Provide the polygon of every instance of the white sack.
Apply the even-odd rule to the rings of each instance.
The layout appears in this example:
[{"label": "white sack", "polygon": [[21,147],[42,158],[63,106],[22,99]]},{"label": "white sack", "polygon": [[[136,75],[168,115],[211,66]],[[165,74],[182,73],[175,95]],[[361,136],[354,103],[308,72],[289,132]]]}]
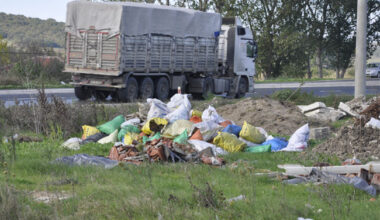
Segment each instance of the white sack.
[{"label": "white sack", "polygon": [[378,128],[376,129],[380,129],[380,120],[376,119],[372,117],[371,117],[370,121],[367,122],[365,126],[366,127],[371,127],[375,129]]},{"label": "white sack", "polygon": [[147,120],[148,120],[155,117],[163,118],[170,112],[166,105],[166,104],[161,101],[157,99],[149,99],[151,98],[147,99],[147,103],[150,104],[150,108],[147,116]]},{"label": "white sack", "polygon": [[192,145],[195,150],[199,152],[205,149],[210,147],[215,155],[225,155],[229,153],[223,149],[212,144],[201,140],[188,140],[188,143]]},{"label": "white sack", "polygon": [[140,123],[140,119],[136,117],[137,118],[133,118],[126,121],[122,123],[120,127],[122,128],[128,126],[126,125],[131,125],[138,126]]},{"label": "white sack", "polygon": [[111,143],[115,143],[117,140],[118,133],[118,129],[117,129],[109,135],[97,141],[97,143],[104,144]]},{"label": "white sack", "polygon": [[219,131],[223,130],[224,127],[223,127],[216,123],[212,121],[202,121],[204,122],[197,123],[193,125],[192,131],[194,131],[195,128],[199,128],[200,131],[204,140],[207,141],[208,141],[215,137]]},{"label": "white sack", "polygon": [[176,94],[172,96],[170,100],[167,104],[167,106],[171,112],[174,111],[182,105],[184,105],[187,110],[190,111],[191,109],[191,104],[189,100],[187,95],[185,94]]},{"label": "white sack", "polygon": [[213,122],[218,124],[226,120],[219,116],[214,107],[210,106],[205,110],[203,111],[202,116],[202,121],[213,121]]},{"label": "white sack", "polygon": [[177,109],[172,112],[171,112],[164,117],[166,119],[170,122],[168,123],[173,123],[178,120],[182,119],[185,120],[189,120],[189,111],[184,104],[181,104]]},{"label": "white sack", "polygon": [[61,146],[68,149],[75,150],[79,150],[80,148],[81,142],[82,144],[82,139],[75,137],[73,138],[71,138],[65,141]]},{"label": "white sack", "polygon": [[309,137],[309,128],[308,124],[305,124],[305,125],[301,127],[293,133],[289,140],[287,147],[281,150],[282,151],[300,151],[304,150],[307,146],[307,144]]}]

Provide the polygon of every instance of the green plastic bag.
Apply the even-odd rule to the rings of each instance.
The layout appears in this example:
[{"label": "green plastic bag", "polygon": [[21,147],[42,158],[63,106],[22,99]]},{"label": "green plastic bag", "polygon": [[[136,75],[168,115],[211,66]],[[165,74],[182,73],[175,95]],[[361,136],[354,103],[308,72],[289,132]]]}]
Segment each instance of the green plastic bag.
[{"label": "green plastic bag", "polygon": [[175,137],[173,141],[176,143],[181,144],[187,144],[188,136],[187,132],[185,129],[181,134],[176,137]]},{"label": "green plastic bag", "polygon": [[104,133],[109,134],[110,134],[116,130],[120,128],[120,126],[125,120],[124,116],[122,115],[120,115],[109,121],[99,126],[97,126],[97,129]]},{"label": "green plastic bag", "polygon": [[133,133],[139,133],[141,132],[139,128],[133,125],[128,125],[122,128],[121,129],[118,134],[118,139],[119,141],[122,140],[122,139],[128,132]]},{"label": "green plastic bag", "polygon": [[245,149],[245,152],[256,153],[267,152],[271,152],[271,146],[270,144],[268,145],[262,145],[253,147],[249,147]]},{"label": "green plastic bag", "polygon": [[149,137],[143,136],[143,144],[146,144],[146,142],[152,141],[156,139],[160,139],[161,137],[161,136],[160,132],[158,132],[153,135],[154,136]]}]

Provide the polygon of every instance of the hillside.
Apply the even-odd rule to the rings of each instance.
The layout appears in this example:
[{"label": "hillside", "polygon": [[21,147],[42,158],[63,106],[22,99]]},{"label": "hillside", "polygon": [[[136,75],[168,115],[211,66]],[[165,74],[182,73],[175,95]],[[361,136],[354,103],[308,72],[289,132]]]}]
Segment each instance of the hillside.
[{"label": "hillside", "polygon": [[52,47],[64,47],[64,23],[55,21],[54,19],[42,20],[38,18],[32,18],[26,17],[22,15],[16,15],[8,14],[0,12],[0,34],[6,39],[13,44],[21,46],[26,43],[31,41],[35,41],[42,42],[45,46]]}]

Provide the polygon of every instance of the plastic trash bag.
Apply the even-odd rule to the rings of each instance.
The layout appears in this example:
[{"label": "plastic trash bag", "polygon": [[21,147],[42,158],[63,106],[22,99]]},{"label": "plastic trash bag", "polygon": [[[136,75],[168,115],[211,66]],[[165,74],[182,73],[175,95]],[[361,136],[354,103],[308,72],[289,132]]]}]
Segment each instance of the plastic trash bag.
[{"label": "plastic trash bag", "polygon": [[202,116],[202,112],[194,109],[190,111],[190,116],[196,116],[201,118]]},{"label": "plastic trash bag", "polygon": [[370,121],[368,121],[365,125],[365,127],[371,127],[375,129],[380,129],[380,120],[376,119],[372,117],[371,117]]},{"label": "plastic trash bag", "polygon": [[166,104],[161,101],[162,100],[154,99],[149,99],[151,98],[147,99],[147,102],[150,106],[150,108],[148,112],[147,117],[148,120],[154,118],[164,118],[170,111]]},{"label": "plastic trash bag", "polygon": [[140,119],[136,117],[137,118],[133,118],[126,121],[122,123],[120,127],[122,128],[127,126],[130,125],[138,126],[141,122],[141,121]]},{"label": "plastic trash bag", "polygon": [[202,116],[202,121],[213,121],[213,122],[218,124],[226,120],[219,116],[214,107],[210,106],[205,110],[203,111]]},{"label": "plastic trash bag", "polygon": [[104,157],[96,156],[90,156],[86,154],[75,154],[77,155],[69,156],[63,156],[65,157],[58,158],[53,162],[57,163],[61,163],[67,165],[81,165],[79,166],[87,165],[91,165],[104,167],[105,169],[109,169],[114,167],[118,165],[118,162]]},{"label": "plastic trash bag", "polygon": [[196,128],[192,135],[189,139],[192,140],[203,140],[203,137],[199,129],[197,128]]},{"label": "plastic trash bag", "polygon": [[255,153],[270,152],[271,152],[271,145],[269,144],[265,145],[261,145],[253,147],[249,147],[245,149],[245,152]]},{"label": "plastic trash bag", "polygon": [[161,137],[161,136],[160,132],[155,133],[152,137],[151,135],[151,137],[143,136],[143,144],[147,144],[146,143],[151,141],[160,139]]},{"label": "plastic trash bag", "polygon": [[193,125],[194,125],[193,123],[187,120],[178,120],[173,123],[167,126],[164,131],[163,134],[163,136],[170,138],[172,138],[179,135],[185,131],[187,131],[187,133],[191,133]]},{"label": "plastic trash bag", "polygon": [[91,142],[96,142],[101,139],[107,136],[106,134],[99,132],[101,133],[97,133],[88,137],[84,140],[83,139],[82,144],[93,143]]},{"label": "plastic trash bag", "polygon": [[137,133],[132,133],[130,132],[126,134],[125,135],[122,140],[123,144],[126,145],[132,145],[134,140],[137,141],[138,141],[139,137],[139,134]]},{"label": "plastic trash bag", "polygon": [[204,141],[209,141],[213,139],[218,133],[220,131],[224,128],[223,127],[212,121],[203,121],[203,122],[195,124],[194,125],[192,129],[193,132],[195,128],[198,128],[200,131],[203,137]]},{"label": "plastic trash bag", "polygon": [[127,133],[137,133],[139,134],[141,132],[139,128],[133,125],[126,125],[125,127],[121,128],[119,132],[118,133],[118,138],[119,142]]},{"label": "plastic trash bag", "polygon": [[240,126],[236,125],[229,124],[231,125],[227,125],[222,131],[223,132],[227,132],[233,134],[238,137],[239,137],[239,134],[242,128]]},{"label": "plastic trash bag", "polygon": [[[169,103],[168,101],[167,106],[171,112],[175,111],[177,109],[182,105],[183,105],[185,109],[186,109],[188,113],[191,111],[191,104],[189,100],[187,95],[185,94],[176,94],[171,97]],[[189,117],[189,114],[188,115]]]},{"label": "plastic trash bag", "polygon": [[119,129],[121,124],[125,121],[125,119],[123,115],[120,115],[109,121],[99,126],[97,126],[97,129],[104,133],[109,134],[113,133],[114,131]]},{"label": "plastic trash bag", "polygon": [[173,139],[173,142],[180,144],[187,144],[188,134],[186,130],[185,129],[182,133]]},{"label": "plastic trash bag", "polygon": [[305,124],[305,125],[301,127],[294,132],[290,138],[286,147],[287,148],[284,148],[280,151],[300,151],[304,150],[307,146],[307,144],[309,137],[309,128],[308,124]]},{"label": "plastic trash bag", "polygon": [[249,124],[245,121],[240,132],[240,137],[241,137],[251,142],[258,144],[260,144],[264,142],[266,138],[265,137],[257,128]]},{"label": "plastic trash bag", "polygon": [[258,144],[248,141],[241,137],[239,137],[239,140],[244,141],[242,142],[246,143],[247,147],[251,147],[260,146],[260,144]]},{"label": "plastic trash bag", "polygon": [[158,118],[151,118],[145,123],[141,130],[146,134],[149,135],[154,132],[160,132],[163,127],[168,124],[168,121],[166,119]]},{"label": "plastic trash bag", "polygon": [[202,122],[202,121],[201,117],[197,116],[191,116],[190,121],[194,123],[198,123]]},{"label": "plastic trash bag", "polygon": [[268,136],[268,134],[264,128],[260,127],[256,127],[259,131],[259,132],[265,136],[266,139]]},{"label": "plastic trash bag", "polygon": [[73,138],[71,138],[65,141],[61,146],[68,149],[75,150],[79,150],[80,148],[81,143],[82,145],[82,139],[75,137]]},{"label": "plastic trash bag", "polygon": [[271,151],[274,152],[279,151],[284,148],[288,145],[288,143],[285,139],[281,138],[273,138],[273,139],[266,141],[261,145],[270,145],[271,147]]},{"label": "plastic trash bag", "polygon": [[243,150],[246,146],[246,144],[240,140],[234,135],[229,133],[223,132],[219,132],[217,136],[213,139],[213,144],[214,144],[222,148],[228,152],[238,152]]},{"label": "plastic trash bag", "polygon": [[112,143],[113,143],[117,141],[118,130],[116,130],[109,135],[97,141],[97,143],[103,144]]},{"label": "plastic trash bag", "polygon": [[185,120],[189,120],[189,111],[184,104],[182,104],[176,109],[168,114],[163,118],[167,119],[170,123],[173,123],[178,120],[182,119]]},{"label": "plastic trash bag", "polygon": [[233,123],[229,120],[227,120],[222,122],[218,125],[221,125],[223,127],[227,127],[228,125],[232,125]]},{"label": "plastic trash bag", "polygon": [[82,126],[83,131],[82,140],[84,140],[88,137],[95,134],[100,132],[96,127],[85,125]]},{"label": "plastic trash bag", "polygon": [[218,156],[219,155],[224,155],[228,154],[228,152],[221,148],[216,146],[216,145],[200,140],[188,140],[188,143],[198,152],[202,151],[208,148],[211,148],[214,154],[214,155]]}]

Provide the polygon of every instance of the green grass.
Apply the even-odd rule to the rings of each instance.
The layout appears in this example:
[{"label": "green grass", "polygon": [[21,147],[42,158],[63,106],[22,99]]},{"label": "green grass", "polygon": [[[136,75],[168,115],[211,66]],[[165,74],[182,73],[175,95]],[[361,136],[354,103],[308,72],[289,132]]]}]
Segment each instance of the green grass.
[{"label": "green grass", "polygon": [[[41,88],[42,85],[40,84],[34,84],[29,86],[21,85],[0,85],[0,89],[32,89],[36,89]],[[47,84],[44,84],[44,87],[47,88],[73,88],[73,86],[69,84],[61,85],[63,84],[55,83],[51,83]]]},{"label": "green grass", "polygon": [[[324,155],[311,159],[302,153],[263,153],[259,154],[243,153],[236,153],[226,156],[227,165],[220,168],[201,164],[181,163],[174,164],[160,163],[145,163],[139,166],[131,165],[119,166],[109,170],[95,167],[68,166],[51,163],[57,157],[79,153],[107,156],[111,145],[87,144],[77,152],[60,148],[61,140],[46,140],[41,143],[17,143],[16,148],[17,160],[13,162],[9,161],[9,145],[2,144],[2,157],[7,161],[7,166],[2,163],[0,178],[1,185],[0,195],[3,201],[12,201],[16,209],[8,209],[32,220],[36,218],[101,219],[157,219],[159,215],[164,219],[292,219],[304,217],[316,219],[361,219],[376,219],[379,213],[378,208],[380,201],[370,202],[370,195],[346,185],[284,185],[277,179],[253,174],[265,170],[279,171],[276,165],[286,163],[300,163],[306,165],[311,165],[316,162],[329,162],[333,164],[340,163],[335,159]],[[53,193],[65,192],[73,196],[68,199],[45,204],[34,201],[29,194],[33,191],[47,191]],[[230,203],[224,200],[244,194],[247,199]],[[59,185],[53,183],[65,179],[73,180],[73,184]],[[15,187],[14,194],[8,195],[6,189]],[[214,205],[205,207],[212,200]],[[7,210],[3,204],[1,211]]]},{"label": "green grass", "polygon": [[336,80],[341,80],[354,79],[352,78],[337,79],[335,78],[310,78],[312,79],[304,78],[292,78],[282,77],[278,77],[278,78],[262,80],[255,80],[255,83],[273,83],[290,82],[310,82],[319,81]]}]

